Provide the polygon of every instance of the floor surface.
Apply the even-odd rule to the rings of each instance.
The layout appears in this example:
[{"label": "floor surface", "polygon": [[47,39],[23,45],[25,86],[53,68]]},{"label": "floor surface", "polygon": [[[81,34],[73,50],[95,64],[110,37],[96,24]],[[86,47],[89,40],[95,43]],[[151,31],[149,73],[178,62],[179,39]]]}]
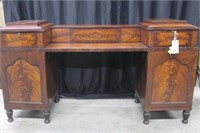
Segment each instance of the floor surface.
[{"label": "floor surface", "polygon": [[11,123],[7,122],[7,117],[3,108],[3,102],[2,93],[0,89],[0,133],[52,133],[200,133],[200,90],[197,86],[195,89],[193,103],[193,109],[190,116],[188,124],[182,124],[182,111],[155,112],[152,113],[152,118],[149,125],[143,125],[143,112],[141,104],[136,104],[133,99],[99,99],[95,100],[65,99],[61,99],[60,103],[54,104],[51,108],[51,124],[44,124],[44,120],[41,112],[37,111],[32,111],[14,110],[14,121]]}]

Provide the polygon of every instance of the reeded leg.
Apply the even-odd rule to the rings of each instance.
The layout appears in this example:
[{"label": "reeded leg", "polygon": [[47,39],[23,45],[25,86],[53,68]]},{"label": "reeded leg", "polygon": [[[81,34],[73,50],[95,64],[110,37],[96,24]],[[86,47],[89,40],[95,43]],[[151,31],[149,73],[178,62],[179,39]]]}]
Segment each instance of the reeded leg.
[{"label": "reeded leg", "polygon": [[185,110],[182,112],[183,118],[182,123],[187,124],[188,123],[188,119],[190,115],[190,110]]},{"label": "reeded leg", "polygon": [[137,94],[138,93],[133,94],[135,95],[135,103],[140,103],[139,98]]},{"label": "reeded leg", "polygon": [[144,119],[143,123],[147,125],[148,123],[149,125],[149,119],[151,115],[149,111],[144,111],[143,115]]},{"label": "reeded leg", "polygon": [[43,115],[45,119],[44,122],[45,124],[49,124],[50,122],[50,113],[48,109],[47,111],[43,111]]},{"label": "reeded leg", "polygon": [[60,99],[60,98],[59,94],[57,94],[54,99],[55,104],[56,103],[59,103]]},{"label": "reeded leg", "polygon": [[13,120],[13,110],[10,109],[6,109],[6,113],[8,118],[8,122],[12,122]]}]

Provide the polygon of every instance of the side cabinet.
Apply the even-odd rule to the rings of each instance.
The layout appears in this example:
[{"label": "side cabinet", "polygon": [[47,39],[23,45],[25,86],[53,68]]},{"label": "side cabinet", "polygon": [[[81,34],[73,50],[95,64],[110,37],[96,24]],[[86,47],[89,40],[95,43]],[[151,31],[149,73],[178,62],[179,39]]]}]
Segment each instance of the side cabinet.
[{"label": "side cabinet", "polygon": [[[182,110],[183,110],[183,118],[182,122],[186,124],[188,120],[192,107],[193,93],[196,80],[197,63],[198,55],[198,48],[197,44],[198,40],[198,28],[192,25],[187,23],[187,21],[177,20],[148,20],[140,23],[142,27],[141,31],[142,35],[142,42],[150,48],[145,59],[141,59],[140,64],[143,64],[137,69],[140,70],[139,75],[138,87],[136,90],[136,102],[140,102],[143,106],[144,112],[144,119],[143,124],[149,124],[150,112],[153,111]],[[169,47],[173,44],[171,44],[173,39],[179,39],[179,53],[173,54],[168,53]]]},{"label": "side cabinet", "polygon": [[[140,71],[140,78],[138,83],[138,87],[136,90],[136,102],[141,102],[143,106],[144,112],[144,124],[149,124],[150,112],[152,111],[156,111],[179,110],[183,110],[183,123],[187,123],[189,115],[192,108],[193,93],[196,80],[197,61],[198,57],[198,50],[192,50],[190,51],[180,51],[180,53],[176,55],[170,55],[165,51],[156,51],[148,52],[146,60],[146,63],[144,63],[143,67]],[[146,80],[146,83],[143,82]]]},{"label": "side cabinet", "polygon": [[45,53],[29,51],[31,52],[19,52],[13,51],[5,52],[7,51],[2,51],[1,53],[2,59],[0,60],[4,63],[2,63],[2,83],[3,91],[4,95],[5,109],[9,110],[10,109],[26,109],[47,110],[48,108],[48,100],[44,98],[47,97],[46,83],[45,66],[43,66],[45,58],[43,54]]},{"label": "side cabinet", "polygon": [[50,123],[50,106],[52,101],[58,102],[59,98],[57,94],[58,87],[54,81],[52,82],[55,78],[54,76],[55,66],[52,62],[54,61],[46,52],[42,50],[50,41],[50,25],[53,25],[46,21],[22,21],[9,24],[6,28],[1,28],[1,35],[0,33],[1,41],[0,45],[1,55],[1,74],[2,86],[3,90],[4,104],[8,118],[9,122],[13,121],[13,109],[38,110],[42,111],[45,118],[45,123]]},{"label": "side cabinet", "polygon": [[[49,69],[49,65],[48,64],[46,68],[45,60],[45,56],[46,57],[44,52],[32,51],[14,51],[10,50],[9,52],[3,51],[1,51],[1,59],[2,65],[1,63],[2,74],[1,76],[4,100],[4,103],[9,122],[13,121],[12,114],[13,116],[13,109],[39,110],[42,111],[45,118],[45,123],[49,123],[50,121],[49,119],[50,115],[49,110],[52,98],[55,97],[58,88],[54,88],[50,87],[48,89],[47,82],[47,70],[45,69]],[[56,96],[56,102],[58,98]]]},{"label": "side cabinet", "polygon": [[157,51],[153,52],[149,52],[148,59],[148,67],[147,72],[148,70],[147,81],[147,86],[145,104],[145,111],[158,110],[169,110],[173,109],[190,110],[191,108],[193,95],[193,91],[195,83],[196,71],[197,63],[198,51],[181,51],[179,54],[175,55],[170,55],[165,51]]}]

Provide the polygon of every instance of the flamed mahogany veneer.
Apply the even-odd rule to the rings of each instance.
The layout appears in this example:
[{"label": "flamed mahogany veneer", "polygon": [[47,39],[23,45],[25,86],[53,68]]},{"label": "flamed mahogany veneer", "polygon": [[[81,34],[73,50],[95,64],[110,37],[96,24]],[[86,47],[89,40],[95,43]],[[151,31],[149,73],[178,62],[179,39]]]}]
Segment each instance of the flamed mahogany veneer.
[{"label": "flamed mahogany veneer", "polygon": [[[17,109],[38,110],[42,111],[45,119],[45,123],[50,123],[50,106],[53,102],[59,102],[58,89],[59,91],[58,80],[56,71],[57,57],[56,52],[136,52],[137,58],[136,66],[137,72],[137,88],[135,88],[135,103],[141,102],[144,112],[144,124],[149,124],[150,111],[183,110],[183,123],[187,123],[192,107],[193,91],[195,83],[198,53],[198,35],[199,29],[195,26],[190,24],[183,20],[176,20],[168,19],[164,20],[152,19],[148,19],[136,25],[54,25],[48,21],[40,20],[26,20],[7,24],[7,26],[0,28],[1,72],[2,87],[3,89],[4,104],[7,114],[9,122],[13,121],[13,109]],[[174,37],[174,31],[178,32],[179,48],[179,54],[168,54],[168,49],[171,44]]]}]

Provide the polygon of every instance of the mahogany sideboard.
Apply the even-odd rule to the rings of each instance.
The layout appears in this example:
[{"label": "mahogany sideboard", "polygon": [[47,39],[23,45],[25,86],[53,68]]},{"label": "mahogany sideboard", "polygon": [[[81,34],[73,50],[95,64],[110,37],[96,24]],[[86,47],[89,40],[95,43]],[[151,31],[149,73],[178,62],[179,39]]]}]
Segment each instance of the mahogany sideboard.
[{"label": "mahogany sideboard", "polygon": [[[136,68],[137,72],[137,88],[135,88],[135,103],[141,103],[144,111],[143,115],[144,119],[143,123],[148,125],[151,111],[183,110],[183,123],[187,123],[192,108],[193,92],[196,78],[198,51],[198,39],[199,29],[195,26],[190,24],[186,21],[169,19],[162,20],[154,19],[149,19],[136,25],[54,25],[48,21],[40,20],[27,21],[27,20],[10,23],[0,29],[1,71],[1,75],[4,103],[9,122],[13,122],[13,109],[38,110],[42,111],[45,119],[45,123],[50,123],[50,106],[53,102],[59,102],[58,88],[58,81],[56,77],[56,71],[57,57],[55,53],[66,52],[135,52],[137,56]],[[179,48],[179,54],[169,54],[168,51],[174,36],[174,31],[178,32]]]}]

